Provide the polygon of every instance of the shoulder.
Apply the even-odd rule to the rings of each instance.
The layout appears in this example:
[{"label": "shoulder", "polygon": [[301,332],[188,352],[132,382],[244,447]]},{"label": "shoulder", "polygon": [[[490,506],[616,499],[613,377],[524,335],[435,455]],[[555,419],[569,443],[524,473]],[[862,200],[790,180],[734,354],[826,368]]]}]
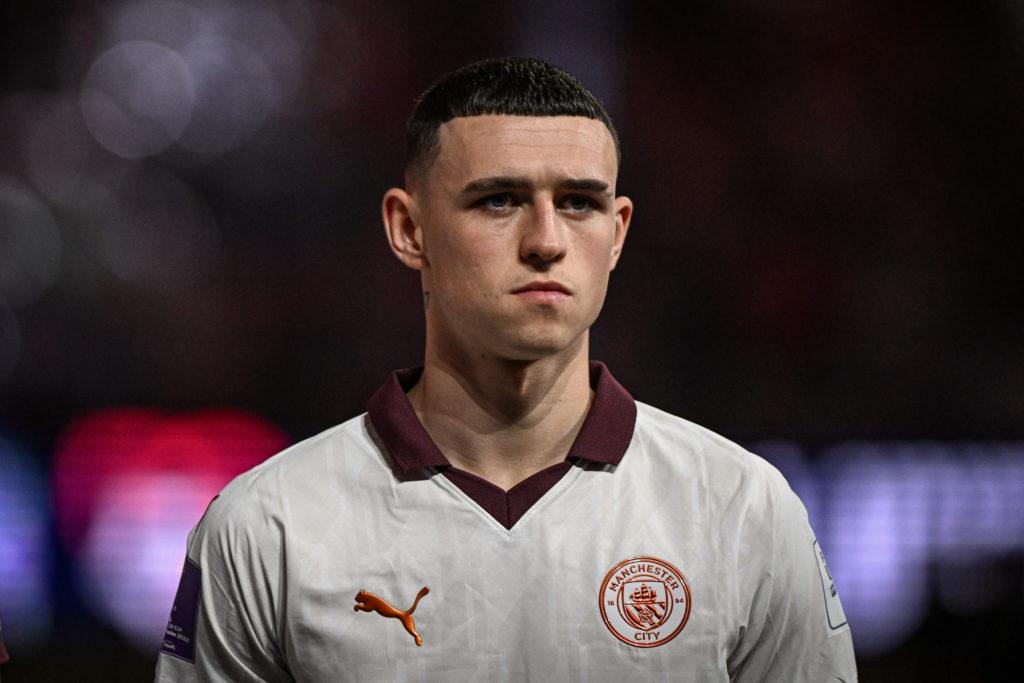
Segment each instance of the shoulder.
[{"label": "shoulder", "polygon": [[755,536],[771,537],[782,528],[806,525],[806,510],[782,474],[772,464],[738,444],[704,427],[645,404],[638,403],[638,416],[632,446],[623,463],[640,472],[636,475],[649,479],[671,481],[687,514],[694,515],[735,538]]},{"label": "shoulder", "polygon": [[742,446],[707,428],[644,403],[637,402],[638,411],[634,440],[658,465],[676,470],[684,470],[689,477],[698,476],[707,482],[739,487],[790,490],[782,474],[770,463]]},{"label": "shoulder", "polygon": [[242,526],[252,533],[279,527],[285,518],[316,516],[329,508],[339,492],[337,488],[370,471],[388,472],[388,467],[363,414],[297,443],[236,477],[225,486],[210,504],[197,530],[207,533],[231,533]]}]

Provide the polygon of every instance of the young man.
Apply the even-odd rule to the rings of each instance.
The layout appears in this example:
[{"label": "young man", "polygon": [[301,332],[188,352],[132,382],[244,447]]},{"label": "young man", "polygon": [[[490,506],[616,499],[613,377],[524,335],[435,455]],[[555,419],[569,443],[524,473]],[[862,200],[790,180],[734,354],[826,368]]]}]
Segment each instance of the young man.
[{"label": "young man", "polygon": [[189,537],[188,555],[157,670],[158,680],[510,680],[853,681],[856,677],[850,632],[803,507],[776,470],[762,460],[700,427],[633,401],[603,365],[589,361],[588,331],[601,309],[609,276],[621,253],[632,213],[631,200],[615,194],[619,147],[611,121],[589,92],[564,71],[532,59],[479,62],[449,75],[422,97],[409,125],[406,188],[389,190],[383,201],[384,225],[395,256],[421,273],[426,322],[425,367],[397,372],[370,400],[367,413],[281,453],[228,485]]}]

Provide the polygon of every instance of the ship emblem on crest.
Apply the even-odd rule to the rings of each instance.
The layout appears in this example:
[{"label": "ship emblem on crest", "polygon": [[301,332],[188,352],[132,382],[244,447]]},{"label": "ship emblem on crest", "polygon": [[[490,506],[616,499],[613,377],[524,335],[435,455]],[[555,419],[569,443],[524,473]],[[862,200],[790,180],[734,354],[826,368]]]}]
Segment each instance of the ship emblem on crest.
[{"label": "ship emblem on crest", "polygon": [[685,626],[690,614],[690,589],[683,575],[672,565],[662,560],[650,557],[636,557],[619,563],[606,574],[600,593],[600,607],[603,620],[612,634],[622,641],[636,647],[651,647],[662,645],[675,637]]},{"label": "ship emblem on crest", "polygon": [[[637,628],[648,630],[652,629],[662,622],[667,612],[667,602],[658,600],[658,593],[656,588],[652,588],[648,582],[643,582],[629,593],[629,597],[624,600],[625,615],[630,622]],[[638,582],[628,582],[625,585],[627,590]]]}]

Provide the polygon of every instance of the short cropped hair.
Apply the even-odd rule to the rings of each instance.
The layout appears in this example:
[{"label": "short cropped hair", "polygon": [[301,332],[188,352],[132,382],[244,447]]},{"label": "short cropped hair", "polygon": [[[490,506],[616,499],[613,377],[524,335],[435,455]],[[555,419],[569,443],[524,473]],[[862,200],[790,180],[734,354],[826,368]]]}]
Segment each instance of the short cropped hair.
[{"label": "short cropped hair", "polygon": [[486,115],[554,116],[579,116],[601,121],[612,135],[617,157],[621,156],[618,136],[609,115],[589,90],[570,74],[561,68],[534,58],[522,57],[507,57],[476,62],[449,73],[431,87],[418,99],[406,131],[406,180],[421,173],[433,163],[439,153],[440,127],[444,123],[458,117]]}]

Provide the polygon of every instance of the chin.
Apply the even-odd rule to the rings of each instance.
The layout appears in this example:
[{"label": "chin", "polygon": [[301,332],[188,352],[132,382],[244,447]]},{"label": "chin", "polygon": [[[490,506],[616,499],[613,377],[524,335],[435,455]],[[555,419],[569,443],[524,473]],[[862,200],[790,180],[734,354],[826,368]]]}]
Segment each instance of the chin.
[{"label": "chin", "polygon": [[521,362],[530,362],[537,361],[568,353],[573,353],[577,348],[577,344],[580,340],[580,335],[571,338],[554,336],[545,338],[536,337],[529,339],[524,339],[508,344],[505,349],[506,353],[500,354],[509,360]]}]

